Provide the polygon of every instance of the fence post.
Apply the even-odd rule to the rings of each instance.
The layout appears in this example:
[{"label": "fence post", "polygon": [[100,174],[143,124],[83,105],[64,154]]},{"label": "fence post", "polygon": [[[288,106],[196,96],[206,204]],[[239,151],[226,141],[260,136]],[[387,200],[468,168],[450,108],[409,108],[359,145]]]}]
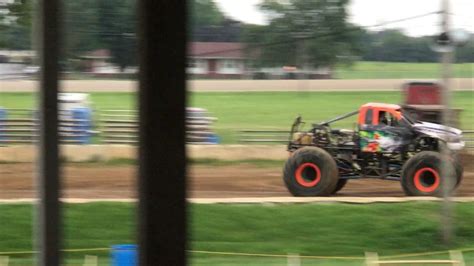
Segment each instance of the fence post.
[{"label": "fence post", "polygon": [[288,254],[287,259],[287,265],[290,266],[301,266],[301,260],[299,254]]},{"label": "fence post", "polygon": [[450,253],[450,259],[453,261],[458,261],[455,263],[453,263],[453,266],[465,266],[465,264],[462,252],[458,250],[452,250],[448,252]]},{"label": "fence post", "polygon": [[9,264],[9,257],[7,256],[0,256],[0,266],[8,266]]},{"label": "fence post", "polygon": [[85,255],[84,262],[83,266],[98,266],[98,258],[97,256]]},{"label": "fence post", "polygon": [[138,246],[139,265],[164,265],[183,266],[187,265],[186,240],[187,225],[186,180],[185,114],[186,94],[186,22],[188,6],[186,0],[177,1],[161,0],[137,0],[139,15],[138,34],[139,54],[139,122],[139,171]]},{"label": "fence post", "polygon": [[37,186],[39,202],[36,208],[37,216],[34,226],[36,227],[37,262],[37,266],[61,266],[62,254],[60,250],[62,237],[61,206],[59,199],[61,187],[61,177],[59,157],[58,110],[59,73],[60,69],[59,63],[61,43],[61,35],[60,26],[62,22],[61,14],[63,1],[57,0],[39,0],[36,4],[38,8],[36,12],[39,18],[38,49],[40,68],[39,113],[39,150],[37,176],[38,181]]},{"label": "fence post", "polygon": [[377,253],[371,252],[367,252],[365,253],[366,261],[366,266],[379,266],[378,259],[379,261],[378,255]]}]

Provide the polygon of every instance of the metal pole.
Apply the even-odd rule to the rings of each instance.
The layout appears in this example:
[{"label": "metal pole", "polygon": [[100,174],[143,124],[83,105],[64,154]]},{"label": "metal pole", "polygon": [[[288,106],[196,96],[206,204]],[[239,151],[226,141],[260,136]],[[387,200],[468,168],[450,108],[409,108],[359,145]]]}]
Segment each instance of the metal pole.
[{"label": "metal pole", "polygon": [[[448,245],[451,241],[453,236],[452,220],[453,212],[453,208],[450,196],[452,184],[454,182],[451,175],[452,173],[448,169],[447,162],[443,162],[441,172],[444,180],[442,189],[443,189],[442,223],[442,234],[444,243]],[[453,52],[451,49],[447,49],[442,52],[441,60],[442,70],[442,103],[444,106],[444,110],[442,116],[442,120],[443,124],[449,126],[451,123],[451,116],[450,112],[451,98],[450,86],[452,71]],[[442,0],[442,20],[441,24],[442,32],[449,34],[450,30],[449,15],[449,0]],[[449,156],[449,152],[446,147],[443,146],[441,151],[446,157]],[[447,44],[448,46],[453,44]]]},{"label": "metal pole", "polygon": [[140,65],[139,80],[139,135],[140,139],[139,152],[139,257],[140,265],[165,265],[182,266],[186,265],[186,188],[185,184],[186,168],[185,138],[186,68],[186,19],[187,1],[153,0],[139,0],[139,61]]},{"label": "metal pole", "polygon": [[58,121],[58,105],[57,101],[58,89],[58,84],[60,36],[59,24],[60,4],[60,0],[40,0],[38,5],[39,31],[39,39],[38,43],[39,59],[41,70],[40,74],[39,111],[40,126],[39,143],[39,198],[40,198],[37,215],[38,229],[37,241],[39,250],[38,265],[47,266],[55,266],[60,265],[60,245],[61,233],[59,193],[60,187]]}]

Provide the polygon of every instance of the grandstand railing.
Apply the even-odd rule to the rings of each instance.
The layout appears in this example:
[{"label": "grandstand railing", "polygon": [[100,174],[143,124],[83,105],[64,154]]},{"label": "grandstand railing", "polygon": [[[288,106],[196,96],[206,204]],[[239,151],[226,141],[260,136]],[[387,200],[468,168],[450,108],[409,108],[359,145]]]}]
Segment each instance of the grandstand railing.
[{"label": "grandstand railing", "polygon": [[[289,142],[289,136],[290,132],[283,130],[243,130],[238,132],[238,142],[242,143],[253,144],[274,143],[278,143],[280,144]],[[465,149],[474,149],[474,130],[463,130],[463,140],[465,143]]]},{"label": "grandstand railing", "polygon": [[[15,144],[35,143],[37,139],[39,130],[37,112],[31,109],[2,109],[2,115],[0,115],[0,146]],[[70,111],[65,111],[63,110],[59,112],[59,130],[60,140],[62,143],[75,144],[87,144],[87,140],[91,135],[90,128],[89,119],[74,118]]]}]

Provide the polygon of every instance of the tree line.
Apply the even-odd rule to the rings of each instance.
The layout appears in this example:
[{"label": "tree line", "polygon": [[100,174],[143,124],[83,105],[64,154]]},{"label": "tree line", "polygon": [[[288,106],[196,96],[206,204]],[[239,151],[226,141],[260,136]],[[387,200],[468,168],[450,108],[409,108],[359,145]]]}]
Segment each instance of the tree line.
[{"label": "tree line", "polygon": [[[223,14],[212,0],[191,0],[189,5],[188,34],[189,41],[218,42],[242,42],[247,44],[247,51],[257,66],[274,66],[291,65],[305,67],[335,66],[337,64],[349,64],[356,60],[400,62],[438,62],[439,56],[432,48],[435,36],[411,37],[398,30],[371,31],[348,22],[348,0],[288,0],[284,2],[275,0],[263,0],[259,7],[268,17],[268,25],[255,25],[247,24],[230,19]],[[90,51],[97,49],[107,49],[111,52],[112,62],[123,68],[136,64],[136,23],[135,0],[64,0],[63,31],[63,59],[65,66],[74,68],[78,58]],[[33,0],[16,0],[6,7],[10,15],[0,15],[0,49],[22,50],[31,48],[32,20]],[[457,62],[474,62],[474,34],[465,46],[457,48],[456,55]]]},{"label": "tree line", "polygon": [[[405,35],[402,31],[393,29],[376,32],[365,31],[360,35],[359,40],[362,44],[365,44],[360,55],[361,60],[368,61],[406,62],[439,62],[439,54],[433,50],[433,49],[437,36],[432,36],[412,37]],[[457,63],[461,63],[474,62],[474,34],[471,34],[469,42],[457,48],[455,54]]]},{"label": "tree line", "polygon": [[[108,49],[111,54],[111,61],[121,68],[136,65],[136,24],[137,20],[135,10],[136,1],[132,0],[63,0],[62,31],[62,56],[61,65],[66,69],[80,68],[79,60],[89,52],[98,49]],[[30,50],[35,48],[32,42],[32,32],[36,32],[33,14],[35,0],[16,0],[6,6],[6,11],[0,17],[0,37],[0,49],[19,50]]]}]

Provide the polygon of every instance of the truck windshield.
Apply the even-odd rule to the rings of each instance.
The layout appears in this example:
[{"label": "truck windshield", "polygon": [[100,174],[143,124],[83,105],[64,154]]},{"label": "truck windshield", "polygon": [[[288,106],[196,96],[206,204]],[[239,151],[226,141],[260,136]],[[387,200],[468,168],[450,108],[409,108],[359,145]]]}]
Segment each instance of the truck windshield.
[{"label": "truck windshield", "polygon": [[410,125],[415,124],[417,120],[412,117],[407,111],[402,110],[402,115],[403,119],[407,121]]}]

